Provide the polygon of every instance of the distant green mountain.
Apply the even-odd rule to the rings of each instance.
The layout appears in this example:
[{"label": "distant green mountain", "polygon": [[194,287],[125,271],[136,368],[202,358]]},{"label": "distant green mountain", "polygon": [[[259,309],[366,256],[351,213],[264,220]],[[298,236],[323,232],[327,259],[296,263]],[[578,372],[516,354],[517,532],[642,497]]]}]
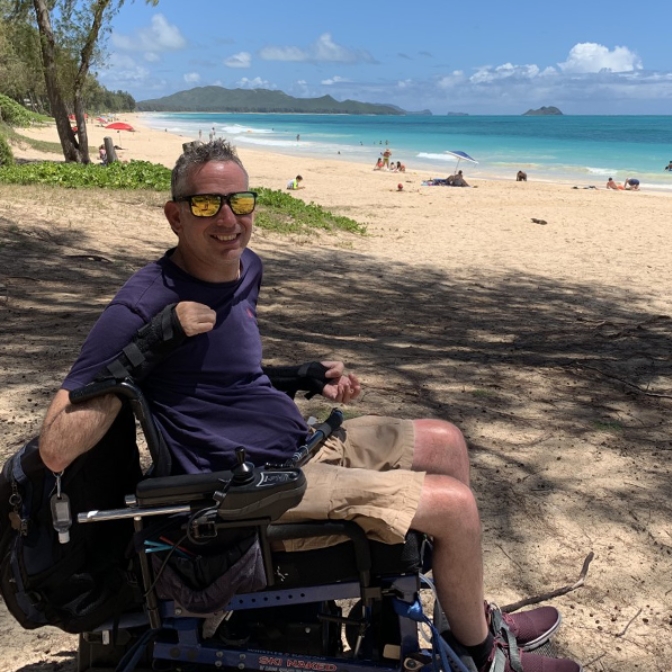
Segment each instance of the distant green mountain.
[{"label": "distant green mountain", "polygon": [[228,89],[217,86],[205,86],[183,91],[158,99],[138,101],[136,107],[138,111],[171,112],[214,112],[339,114],[402,115],[407,113],[396,106],[364,103],[350,100],[340,102],[329,96],[317,98],[295,98],[280,91],[261,89]]}]

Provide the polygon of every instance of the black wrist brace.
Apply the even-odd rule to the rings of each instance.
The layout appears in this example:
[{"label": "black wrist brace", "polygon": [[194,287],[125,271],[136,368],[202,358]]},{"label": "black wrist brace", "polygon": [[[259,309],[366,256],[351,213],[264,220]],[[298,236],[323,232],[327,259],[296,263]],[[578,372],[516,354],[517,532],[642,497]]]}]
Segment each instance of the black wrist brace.
[{"label": "black wrist brace", "polygon": [[177,304],[170,304],[137,331],[130,344],[125,347],[117,358],[109,364],[96,376],[96,380],[107,379],[111,377],[118,380],[123,380],[129,377],[139,382],[146,378],[153,368],[163,360],[186,340],[187,336],[182,327],[176,314],[175,308]]},{"label": "black wrist brace", "polygon": [[286,393],[293,398],[299,390],[308,392],[305,396],[309,399],[316,394],[320,394],[329,380],[325,375],[329,369],[319,362],[310,362],[297,366],[268,366],[262,367],[264,372],[269,378],[273,387]]}]

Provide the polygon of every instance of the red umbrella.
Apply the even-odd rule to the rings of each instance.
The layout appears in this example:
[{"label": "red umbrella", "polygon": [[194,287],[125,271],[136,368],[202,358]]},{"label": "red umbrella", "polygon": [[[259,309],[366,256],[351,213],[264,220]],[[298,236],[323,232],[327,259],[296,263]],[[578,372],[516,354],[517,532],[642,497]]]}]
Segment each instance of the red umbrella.
[{"label": "red umbrella", "polygon": [[134,128],[129,124],[122,122],[115,122],[104,126],[108,129],[119,130],[134,131]]}]

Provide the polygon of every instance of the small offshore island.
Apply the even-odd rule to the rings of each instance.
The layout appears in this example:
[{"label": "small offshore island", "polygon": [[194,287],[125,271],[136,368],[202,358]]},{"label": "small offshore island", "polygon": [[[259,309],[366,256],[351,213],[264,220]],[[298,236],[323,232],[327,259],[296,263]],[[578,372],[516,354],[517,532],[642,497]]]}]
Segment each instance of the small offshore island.
[{"label": "small offshore island", "polygon": [[563,116],[563,114],[557,107],[551,106],[543,106],[535,110],[531,109],[524,113],[522,116]]}]

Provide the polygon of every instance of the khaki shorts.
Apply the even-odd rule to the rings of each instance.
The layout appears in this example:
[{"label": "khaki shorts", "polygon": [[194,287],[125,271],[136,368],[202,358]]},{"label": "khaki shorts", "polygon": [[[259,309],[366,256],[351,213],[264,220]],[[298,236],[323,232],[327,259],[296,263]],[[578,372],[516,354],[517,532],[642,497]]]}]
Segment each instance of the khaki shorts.
[{"label": "khaki shorts", "polygon": [[[306,493],[298,506],[283,515],[281,522],[295,522],[313,520],[352,520],[362,527],[371,539],[391,544],[402,543],[418,507],[425,473],[410,470],[413,458],[414,436],[413,421],[377,416],[365,416],[344,422],[342,427],[329,438],[320,450],[303,469],[307,479]],[[343,538],[328,537],[319,539],[299,540],[284,543],[285,550],[303,550],[331,545],[340,542]]]}]

